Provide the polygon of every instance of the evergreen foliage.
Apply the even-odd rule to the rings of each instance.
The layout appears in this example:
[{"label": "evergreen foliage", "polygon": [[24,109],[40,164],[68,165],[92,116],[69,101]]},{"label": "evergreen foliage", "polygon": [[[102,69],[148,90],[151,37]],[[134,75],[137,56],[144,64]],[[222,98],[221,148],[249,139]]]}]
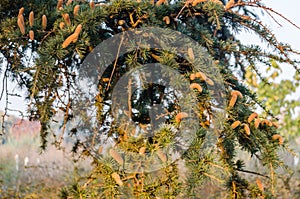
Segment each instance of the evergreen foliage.
[{"label": "evergreen foliage", "polygon": [[[74,154],[80,157],[85,156],[94,158],[94,169],[88,177],[71,187],[62,190],[61,198],[185,198],[218,197],[239,198],[276,198],[276,168],[285,166],[276,153],[287,146],[277,130],[276,121],[271,110],[267,109],[263,103],[257,99],[256,94],[242,83],[248,68],[267,83],[258,70],[259,63],[272,67],[270,60],[290,64],[299,72],[298,66],[299,62],[290,58],[294,54],[298,54],[287,44],[280,43],[256,14],[261,11],[271,15],[281,15],[256,0],[233,1],[219,0],[156,1],[144,0],[138,1],[116,0],[93,4],[83,1],[64,2],[60,5],[56,0],[43,1],[24,1],[5,12],[7,3],[3,2],[1,12],[3,16],[0,28],[0,49],[3,56],[2,69],[6,78],[10,77],[28,92],[26,98],[29,105],[28,112],[30,119],[41,121],[41,147],[45,150],[50,134],[54,137],[56,146],[60,146],[65,132],[76,139],[73,148]],[[133,130],[129,128],[126,120],[120,124],[109,121],[111,108],[112,89],[126,72],[147,63],[161,63],[179,71],[181,78],[174,78],[172,85],[180,87],[182,78],[192,83],[197,83],[204,90],[195,90],[196,96],[193,100],[197,104],[199,124],[195,138],[179,160],[175,162],[168,158],[162,148],[177,148],[174,142],[179,124],[175,120],[180,111],[175,100],[169,100],[165,108],[171,113],[166,123],[151,137],[140,137],[133,139],[130,135]],[[127,152],[133,152],[132,161],[139,157],[133,154],[156,154],[155,159],[165,166],[161,169],[151,172],[145,172],[142,168],[130,174],[124,170],[124,154],[114,149],[109,149],[109,156],[102,153],[103,148],[92,142],[97,132],[91,134],[89,144],[79,138],[83,128],[92,127],[92,117],[88,112],[74,113],[73,106],[79,106],[76,96],[84,97],[76,92],[78,73],[83,61],[97,45],[119,33],[143,27],[157,27],[178,31],[197,41],[211,56],[204,57],[202,49],[194,48],[187,60],[166,50],[142,48],[118,57],[115,64],[108,68],[97,84],[98,89],[95,98],[98,128],[107,127],[106,136],[115,140],[119,148]],[[226,118],[222,123],[223,129],[217,132],[217,141],[209,130],[212,121],[206,116],[215,117],[208,87],[210,83],[205,79],[191,77],[202,69],[195,67],[191,62],[210,63],[218,68],[223,80],[211,79],[215,85],[224,82],[225,93],[221,96],[227,99]],[[138,114],[130,111],[135,122],[143,128],[149,124],[149,111],[146,107],[161,102],[160,95],[164,89],[158,85],[152,85],[135,96],[137,100],[132,102],[132,108],[139,110]],[[259,44],[245,45],[235,36],[242,30],[246,30],[258,35],[270,47],[264,50]],[[237,156],[240,150],[250,154],[253,161],[258,160],[266,171],[248,171],[244,162]],[[61,136],[51,130],[51,123],[56,122],[54,116],[61,111],[65,114],[61,122]],[[67,126],[77,115],[81,115],[83,126],[76,126],[69,131]],[[243,176],[244,172],[256,175],[261,179],[263,186],[259,183],[250,181]],[[256,111],[257,105],[264,110],[264,114],[260,115],[249,122],[249,116]],[[166,43],[177,39],[173,34],[159,36]],[[24,17],[25,34],[22,34],[17,15]],[[30,28],[29,15],[30,11],[34,11],[34,23]],[[234,70],[240,71],[240,79],[233,75]],[[147,159],[139,164],[151,164],[151,160]],[[34,31],[34,39],[29,38],[29,31]],[[207,192],[207,186],[216,187],[213,191]],[[18,11],[23,5],[24,13]],[[79,6],[79,11],[74,12],[74,8]],[[128,47],[131,41],[124,41]],[[94,152],[89,147],[98,148]],[[162,75],[169,72],[162,70]]]}]

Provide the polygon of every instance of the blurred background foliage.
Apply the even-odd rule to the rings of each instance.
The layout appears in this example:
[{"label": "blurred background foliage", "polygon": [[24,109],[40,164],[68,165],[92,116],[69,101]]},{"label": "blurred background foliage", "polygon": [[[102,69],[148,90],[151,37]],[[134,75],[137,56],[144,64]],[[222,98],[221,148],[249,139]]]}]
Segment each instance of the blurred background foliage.
[{"label": "blurred background foliage", "polygon": [[261,67],[260,73],[263,77],[263,81],[249,66],[247,69],[245,75],[245,80],[248,85],[256,92],[259,100],[263,101],[267,109],[271,110],[275,117],[277,117],[279,121],[279,129],[280,133],[284,135],[286,139],[292,140],[297,139],[300,135],[300,91],[299,87],[300,81],[300,76],[299,72],[291,70],[289,76],[282,74],[286,66],[285,64],[281,64],[274,60],[270,60],[270,66],[266,67]]}]

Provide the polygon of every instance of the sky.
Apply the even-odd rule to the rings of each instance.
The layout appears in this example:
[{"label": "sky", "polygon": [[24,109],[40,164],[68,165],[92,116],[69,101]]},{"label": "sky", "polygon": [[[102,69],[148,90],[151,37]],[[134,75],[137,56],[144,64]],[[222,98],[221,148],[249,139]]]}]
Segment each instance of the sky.
[{"label": "sky", "polygon": [[[268,28],[270,28],[275,35],[278,41],[290,44],[294,50],[300,51],[300,41],[299,37],[300,33],[300,29],[298,29],[277,15],[273,15],[276,19],[281,25],[281,26],[276,23],[272,18],[267,15],[264,16],[264,20]],[[271,8],[281,14],[294,23],[300,27],[300,17],[299,13],[300,1],[294,0],[261,0],[266,6]],[[283,69],[283,73],[280,78],[287,79],[292,79],[292,75],[294,72],[292,66],[286,65],[279,65],[284,67]],[[252,35],[244,34],[239,37],[248,44],[260,42],[260,39]]]},{"label": "sky", "polygon": [[[277,11],[289,19],[300,27],[300,14],[299,16],[300,1],[296,0],[265,0],[261,1],[263,2],[270,7]],[[272,27],[273,30],[278,39],[279,40],[290,44],[296,49],[300,52],[300,41],[299,37],[300,33],[300,30],[287,23],[282,20],[280,20],[282,23],[282,27],[279,26],[274,24]]]},{"label": "sky", "polygon": [[[274,22],[271,18],[266,16],[266,22],[268,22],[268,27],[272,29],[279,41],[290,44],[296,50],[300,51],[300,40],[299,38],[300,34],[300,30],[296,28],[287,22],[277,17],[278,21],[283,25],[280,26]],[[299,26],[300,26],[300,15],[299,11],[300,5],[300,1],[296,0],[261,0],[266,6],[271,8],[275,10],[283,15]],[[17,109],[25,112],[26,106],[22,98],[12,97],[11,96],[10,100],[12,104],[8,106],[13,109]],[[287,65],[283,69],[283,73],[282,78],[287,79],[292,79],[292,72],[293,68]],[[253,35],[241,35],[240,38],[249,43],[260,42],[259,39],[253,37]],[[22,92],[18,91],[16,86],[10,83],[9,85],[9,89],[17,93],[22,94]],[[0,102],[0,110],[4,110],[5,104],[5,100],[2,99]],[[298,91],[295,97],[299,99],[300,95]],[[0,85],[0,92],[2,89],[2,82]],[[2,75],[0,75],[1,81],[2,79]]]}]

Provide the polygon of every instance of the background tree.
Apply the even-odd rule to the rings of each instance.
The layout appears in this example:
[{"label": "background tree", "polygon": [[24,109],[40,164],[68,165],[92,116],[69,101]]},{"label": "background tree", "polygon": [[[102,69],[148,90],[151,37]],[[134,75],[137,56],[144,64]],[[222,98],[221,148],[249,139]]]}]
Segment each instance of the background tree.
[{"label": "background tree", "polygon": [[[299,121],[299,114],[298,109],[300,104],[298,100],[295,95],[299,86],[299,74],[296,70],[293,75],[293,79],[288,79],[282,77],[283,70],[285,70],[284,67],[280,66],[275,60],[270,60],[271,65],[265,68],[263,75],[265,81],[260,81],[256,74],[251,71],[249,67],[246,73],[246,82],[257,92],[258,98],[262,101],[264,101],[268,109],[272,110],[273,114],[277,116],[279,120],[280,126],[279,131],[287,138],[293,139],[298,135],[299,129],[298,125]],[[276,94],[273,92],[276,91]]]},{"label": "background tree", "polygon": [[[63,189],[61,198],[75,197],[116,198],[166,198],[185,197],[196,198],[200,196],[219,197],[225,194],[231,198],[248,197],[260,197],[269,198],[276,197],[276,168],[284,165],[277,155],[277,151],[286,146],[283,137],[278,134],[276,119],[266,105],[258,100],[255,94],[242,83],[249,69],[266,82],[258,69],[259,64],[274,67],[269,60],[290,64],[299,72],[298,61],[290,58],[291,54],[298,54],[289,45],[280,43],[263,22],[259,20],[257,13],[261,11],[267,14],[283,16],[261,4],[259,0],[247,1],[192,0],[188,1],[131,1],[118,0],[110,2],[90,3],[82,1],[40,1],[24,2],[24,8],[13,10],[7,18],[1,21],[0,43],[1,51],[5,61],[3,67],[5,78],[12,77],[22,88],[28,91],[27,98],[29,106],[28,113],[29,119],[41,121],[41,137],[42,149],[46,148],[46,142],[49,134],[53,135],[55,144],[59,147],[65,132],[71,134],[75,139],[73,151],[78,157],[85,156],[94,158],[94,169],[90,176],[72,187]],[[98,44],[126,30],[154,26],[178,31],[190,37],[206,49],[214,61],[214,65],[219,69],[226,92],[219,95],[227,99],[226,118],[222,123],[224,130],[217,132],[218,139],[210,151],[205,151],[209,136],[209,128],[214,117],[213,106],[207,86],[211,84],[219,84],[218,80],[209,80],[202,74],[211,75],[194,66],[192,56],[196,57],[195,61],[209,63],[209,58],[201,56],[201,49],[187,50],[191,60],[178,57],[169,51],[144,48],[122,55],[105,72],[97,82],[97,93],[94,95],[98,128],[107,127],[106,136],[114,140],[123,151],[139,154],[156,154],[158,158],[165,166],[154,172],[138,172],[128,173],[124,171],[124,158],[116,149],[108,149],[109,153],[103,153],[100,146],[93,145],[93,137],[98,136],[97,132],[89,134],[87,143],[79,138],[90,124],[92,115],[82,113],[83,126],[77,125],[68,132],[67,125],[75,117],[73,107],[81,105],[74,94],[82,62]],[[168,117],[166,124],[160,127],[154,136],[133,138],[129,133],[131,129],[126,129],[126,122],[122,123],[109,122],[111,107],[112,88],[117,84],[118,80],[127,71],[149,63],[162,63],[178,70],[183,78],[202,87],[196,93],[195,102],[198,106],[198,127],[195,139],[178,161],[172,162],[160,149],[173,146],[172,141],[176,135],[176,130],[183,117],[175,101],[152,96],[168,95],[165,90],[157,85],[146,87],[131,105],[139,112],[130,111],[135,121],[143,128],[149,124],[149,110],[146,106],[167,100],[166,110],[171,113]],[[240,30],[248,30],[258,35],[270,47],[266,50],[257,44],[245,45],[235,37]],[[236,156],[240,149],[257,158],[265,170],[260,173],[246,170],[244,161]],[[61,122],[62,133],[59,137],[50,127],[60,109],[65,114]],[[242,173],[250,173],[258,176],[255,182],[243,178]],[[163,41],[178,39],[170,34],[160,36]],[[263,109],[263,114],[255,114],[256,104]],[[241,77],[235,77],[232,73],[234,69],[240,71]],[[214,185],[220,189],[207,190],[207,185]],[[174,83],[180,85],[180,79],[176,79]],[[97,151],[90,150],[91,145]]]}]

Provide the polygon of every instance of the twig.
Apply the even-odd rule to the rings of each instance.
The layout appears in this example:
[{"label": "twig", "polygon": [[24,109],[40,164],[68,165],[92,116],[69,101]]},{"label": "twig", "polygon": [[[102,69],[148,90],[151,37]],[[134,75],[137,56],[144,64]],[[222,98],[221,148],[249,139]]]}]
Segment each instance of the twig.
[{"label": "twig", "polygon": [[[37,66],[37,71],[36,71],[33,83],[33,87],[31,92],[32,92],[30,96],[30,100],[32,100],[33,99],[36,88],[37,81],[41,66],[38,67],[37,65],[36,68]],[[30,103],[31,105],[31,102]]]},{"label": "twig", "polygon": [[222,180],[214,176],[207,173],[203,172],[203,176],[204,175],[219,182],[222,183],[224,183],[224,180]]},{"label": "twig", "polygon": [[8,70],[6,65],[6,68],[3,79],[3,86],[0,99],[0,102],[3,95],[5,89],[6,96],[5,103],[5,108],[4,113],[2,117],[2,127],[1,127],[2,129],[0,133],[0,136],[5,134],[5,130],[4,132],[5,126],[4,127],[5,119],[6,115],[7,117],[8,105],[8,94],[7,79],[7,72]]},{"label": "twig", "polygon": [[237,171],[248,173],[261,176],[266,178],[270,179],[270,177],[256,172],[242,169],[237,169]]},{"label": "twig", "polygon": [[213,13],[216,19],[217,24],[215,25],[217,26],[215,30],[214,31],[214,38],[216,36],[217,30],[220,30],[221,28],[220,22],[217,14],[215,10],[214,9]]},{"label": "twig", "polygon": [[270,167],[270,171],[271,179],[270,177],[271,183],[271,192],[273,196],[275,196],[274,185],[274,180],[275,182],[274,177],[274,172],[273,168],[272,163],[269,163]]},{"label": "twig", "polygon": [[249,6],[257,7],[261,8],[265,10],[268,10],[274,13],[282,18],[295,27],[300,30],[300,27],[294,23],[290,20],[280,13],[276,11],[271,8],[257,4],[253,4],[255,5],[251,5]]},{"label": "twig", "polygon": [[285,16],[269,7],[258,4],[259,1],[256,1],[252,2],[240,2],[235,4],[234,7],[241,6],[248,6],[253,7],[260,8],[266,11],[266,12],[269,11],[273,13],[274,13],[279,16],[285,20],[289,23],[296,27],[298,29],[300,29],[300,27],[294,23],[286,17]]},{"label": "twig", "polygon": [[2,99],[4,93],[5,87],[6,86],[4,86],[6,81],[7,75],[8,68],[7,70],[7,67],[4,73],[4,76],[2,82],[3,87],[0,95],[0,102]]},{"label": "twig", "polygon": [[276,23],[281,27],[283,26],[277,21],[279,20],[276,20],[274,16],[270,14],[268,10],[266,10],[266,12],[275,22]]},{"label": "twig", "polygon": [[189,4],[193,2],[193,0],[187,0],[186,2],[179,12],[175,18],[175,22],[181,14],[185,8],[187,8]]},{"label": "twig", "polygon": [[234,197],[235,199],[238,193],[236,190],[236,185],[235,181],[232,181],[233,192],[235,197]]},{"label": "twig", "polygon": [[228,172],[230,170],[227,168],[225,168],[216,164],[211,162],[206,162],[209,164],[213,166],[224,170]]},{"label": "twig", "polygon": [[[44,41],[50,34],[54,32],[55,31],[50,31],[41,39],[40,43],[40,47]],[[43,32],[44,32],[44,31],[43,30]]]},{"label": "twig", "polygon": [[107,88],[106,89],[107,92],[111,84],[111,82],[114,72],[115,71],[119,56],[120,50],[124,40],[124,32],[122,32],[122,35],[120,43],[118,47],[118,49],[116,57],[113,68],[113,70],[110,77]]},{"label": "twig", "polygon": [[127,101],[128,105],[128,114],[130,115],[128,115],[131,120],[132,117],[132,108],[131,99],[132,85],[131,86],[132,82],[132,80],[133,79],[129,78],[128,85],[128,103]]}]

